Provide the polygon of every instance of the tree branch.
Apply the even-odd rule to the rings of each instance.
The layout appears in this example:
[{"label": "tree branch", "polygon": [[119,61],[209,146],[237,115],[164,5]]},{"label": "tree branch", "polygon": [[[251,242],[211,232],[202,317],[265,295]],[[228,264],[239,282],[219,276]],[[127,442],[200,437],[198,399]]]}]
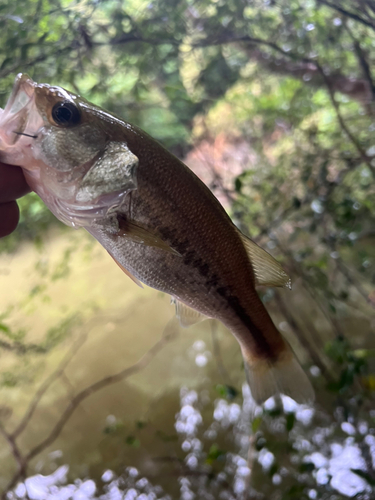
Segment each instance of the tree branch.
[{"label": "tree branch", "polygon": [[123,380],[145,368],[162,348],[177,336],[177,331],[178,325],[175,317],[167,325],[164,335],[138,362],[114,375],[108,376],[80,391],[70,402],[66,408],[50,433],[47,437],[30,451],[26,456],[26,460],[29,461],[40,453],[57,439],[65,425],[79,405],[87,398],[93,394],[108,386]]},{"label": "tree branch", "polygon": [[[240,36],[230,33],[226,33],[225,35],[213,38],[211,37],[189,44],[192,49],[219,45],[223,45],[237,43],[244,43],[249,46],[265,46],[285,57],[281,59],[270,59],[267,54],[255,49],[247,48],[247,52],[250,58],[254,59],[268,70],[278,74],[285,74],[302,80],[307,73],[311,76],[310,80],[303,82],[306,84],[320,86],[326,81],[321,77],[317,62],[309,58],[301,57],[295,53],[290,51],[286,51],[276,43],[265,39],[255,37],[251,37],[247,35]],[[362,103],[366,103],[372,101],[372,90],[368,83],[367,79],[353,78],[348,77],[340,73],[336,73],[326,77],[329,81],[332,88]],[[156,45],[170,44],[179,46],[182,40],[177,40],[173,37],[163,38],[144,38],[137,32],[133,32],[125,34],[104,42],[93,42],[93,46],[103,46],[107,45],[114,46],[135,42]]]},{"label": "tree branch", "polygon": [[30,420],[43,396],[55,380],[59,378],[63,373],[65,369],[75,355],[86,340],[87,335],[83,335],[73,344],[64,358],[57,369],[46,379],[35,394],[24,416],[19,424],[16,428],[11,434],[11,438],[14,440],[22,433]]},{"label": "tree branch", "polygon": [[2,496],[2,498],[6,498],[6,493],[13,487],[14,487],[20,477],[25,477],[26,473],[27,464],[27,460],[21,453],[16,443],[14,438],[5,430],[0,423],[0,432],[6,440],[18,465],[18,470],[6,487]]},{"label": "tree branch", "polygon": [[337,267],[344,276],[346,278],[347,282],[351,284],[372,308],[374,306],[372,302],[369,297],[369,295],[362,286],[360,282],[351,274],[349,270],[341,259],[342,258],[339,258],[335,260],[335,262]]},{"label": "tree branch", "polygon": [[329,80],[325,74],[321,66],[317,62],[317,66],[326,84],[332,104],[336,112],[337,118],[341,127],[357,150],[360,156],[363,161],[368,167],[373,176],[375,177],[375,168],[372,166],[369,158],[364,151],[358,141],[351,132],[347,126],[342,116],[340,111],[339,106],[335,98],[333,90]]},{"label": "tree branch", "polygon": [[317,0],[318,2],[319,3],[331,8],[332,9],[362,24],[375,30],[375,26],[373,22],[367,21],[358,15],[345,9],[341,7],[337,4],[334,4],[326,0]]},{"label": "tree branch", "polygon": [[[247,51],[248,56],[267,70],[275,74],[290,76],[297,79],[302,80],[305,85],[309,85],[315,87],[321,87],[324,83],[316,62],[312,60],[306,61],[284,58],[274,58],[258,49],[248,48]],[[367,73],[365,79],[348,77],[340,73],[334,73],[326,77],[329,81],[331,86],[334,90],[346,95],[358,101],[363,104],[369,103],[372,99],[371,81],[370,83],[367,77]],[[307,74],[310,79],[304,80]]]},{"label": "tree branch", "polygon": [[361,68],[365,78],[366,78],[369,85],[369,89],[371,93],[371,101],[375,101],[375,85],[371,74],[371,70],[365,55],[358,41],[355,37],[347,23],[346,22],[345,27],[351,38],[353,42],[356,54]]}]

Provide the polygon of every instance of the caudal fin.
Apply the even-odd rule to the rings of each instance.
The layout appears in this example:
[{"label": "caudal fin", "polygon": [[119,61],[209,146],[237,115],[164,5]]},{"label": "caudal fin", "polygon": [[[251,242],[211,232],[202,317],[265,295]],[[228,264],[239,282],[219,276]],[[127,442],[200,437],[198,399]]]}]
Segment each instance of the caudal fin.
[{"label": "caudal fin", "polygon": [[268,398],[277,394],[283,394],[289,396],[298,403],[312,403],[315,397],[313,388],[306,374],[298,362],[290,348],[288,348],[278,360],[272,361],[250,358],[244,353],[244,360],[247,379],[254,400],[259,404],[267,400]]}]

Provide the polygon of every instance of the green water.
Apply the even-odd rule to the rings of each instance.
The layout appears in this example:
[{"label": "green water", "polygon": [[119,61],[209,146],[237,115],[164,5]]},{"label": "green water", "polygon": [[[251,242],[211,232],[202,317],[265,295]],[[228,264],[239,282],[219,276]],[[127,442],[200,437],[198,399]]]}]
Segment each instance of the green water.
[{"label": "green water", "polygon": [[[27,332],[24,343],[41,343],[49,329],[71,319],[61,341],[48,354],[29,352],[21,355],[2,350],[0,359],[3,384],[0,389],[0,403],[4,415],[3,424],[9,434],[16,429],[41,384],[51,376],[65,357],[71,360],[45,393],[16,443],[25,455],[48,436],[74,396],[87,387],[136,363],[156,344],[161,341],[164,329],[175,311],[168,296],[145,287],[141,289],[122,273],[105,251],[82,232],[71,232],[62,234],[50,234],[42,250],[38,251],[30,244],[26,244],[13,256],[2,255],[0,263],[2,278],[0,300],[4,311],[11,310],[5,321],[15,331],[22,329]],[[71,476],[100,475],[106,467],[118,469],[125,464],[143,468],[147,474],[163,467],[152,459],[168,454],[168,434],[176,435],[173,427],[174,417],[179,409],[179,390],[186,385],[192,389],[213,385],[211,381],[222,382],[220,373],[213,359],[210,323],[203,323],[187,330],[182,329],[162,346],[139,371],[90,395],[79,404],[66,423],[58,437],[31,461],[28,470],[49,473],[59,463],[69,463]],[[240,387],[242,377],[240,352],[232,336],[219,326],[218,337],[234,382]],[[3,437],[0,444],[1,486],[5,486],[16,469],[9,447]],[[132,438],[142,425],[141,445]],[[113,438],[114,428],[121,432],[121,440]],[[14,373],[14,379],[8,381],[9,373]],[[63,254],[70,256],[63,262]]]}]

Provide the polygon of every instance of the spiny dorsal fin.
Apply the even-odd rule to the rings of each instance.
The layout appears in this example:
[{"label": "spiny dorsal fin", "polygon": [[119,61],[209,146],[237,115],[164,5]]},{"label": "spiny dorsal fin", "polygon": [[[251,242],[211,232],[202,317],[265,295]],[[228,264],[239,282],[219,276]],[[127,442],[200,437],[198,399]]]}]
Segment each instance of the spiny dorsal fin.
[{"label": "spiny dorsal fin", "polygon": [[155,247],[165,251],[176,255],[182,257],[179,253],[171,247],[165,242],[156,234],[151,230],[141,227],[129,220],[124,217],[118,217],[119,229],[118,236],[123,236],[130,239],[131,241],[147,246]]},{"label": "spiny dorsal fin", "polygon": [[180,323],[181,327],[188,327],[195,324],[209,318],[190,307],[180,301],[174,297],[171,298],[171,303],[175,304],[176,310],[176,316]]},{"label": "spiny dorsal fin", "polygon": [[252,265],[255,277],[255,284],[258,285],[278,287],[285,287],[291,289],[291,279],[285,272],[279,262],[274,259],[271,255],[260,247],[254,242],[240,232],[241,237]]},{"label": "spiny dorsal fin", "polygon": [[110,252],[108,252],[109,254],[120,268],[130,279],[140,287],[143,288],[143,287],[142,283],[129,272],[126,268],[122,266]]}]

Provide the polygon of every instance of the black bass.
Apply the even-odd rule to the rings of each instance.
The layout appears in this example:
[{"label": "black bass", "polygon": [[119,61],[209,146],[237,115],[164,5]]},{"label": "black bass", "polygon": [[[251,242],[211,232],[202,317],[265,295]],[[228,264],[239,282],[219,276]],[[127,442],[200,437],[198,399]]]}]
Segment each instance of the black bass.
[{"label": "black bass", "polygon": [[9,101],[0,115],[0,161],[23,167],[27,182],[61,221],[73,227],[84,227],[104,246],[123,271],[138,284],[142,283],[171,295],[176,305],[176,314],[183,326],[188,326],[208,317],[218,319],[231,331],[238,341],[243,354],[247,378],[254,400],[260,403],[278,392],[288,395],[299,402],[312,401],[314,396],[310,382],[295,358],[290,347],[274,325],[255,289],[256,285],[289,286],[290,281],[278,262],[239,231],[210,191],[189,168],[143,131],[62,88],[33,82],[27,75],[18,75]]}]

